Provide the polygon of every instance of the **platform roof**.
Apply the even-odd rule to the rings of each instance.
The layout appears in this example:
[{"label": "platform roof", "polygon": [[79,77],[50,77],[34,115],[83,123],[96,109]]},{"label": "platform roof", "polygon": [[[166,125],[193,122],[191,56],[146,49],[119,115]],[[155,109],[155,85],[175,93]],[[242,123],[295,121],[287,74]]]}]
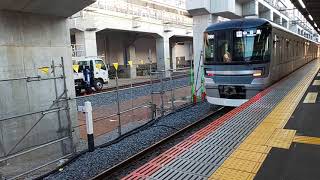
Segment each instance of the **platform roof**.
[{"label": "platform roof", "polygon": [[72,15],[81,10],[87,6],[97,1],[95,0],[0,0],[0,10],[7,10],[33,13],[37,14],[50,15],[62,17],[68,17]]},{"label": "platform roof", "polygon": [[[291,1],[295,6],[304,16],[314,28],[319,34],[320,32],[320,11],[320,1],[318,0],[291,0]],[[313,16],[312,17],[312,19],[310,19],[309,15]],[[317,25],[317,27],[313,24],[316,23]]]}]

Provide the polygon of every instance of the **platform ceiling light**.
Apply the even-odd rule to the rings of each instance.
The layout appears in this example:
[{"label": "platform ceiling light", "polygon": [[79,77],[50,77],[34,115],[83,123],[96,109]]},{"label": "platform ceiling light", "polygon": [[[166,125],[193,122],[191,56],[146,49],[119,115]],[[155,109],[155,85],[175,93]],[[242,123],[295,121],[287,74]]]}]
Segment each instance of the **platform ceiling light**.
[{"label": "platform ceiling light", "polygon": [[309,14],[308,16],[311,21],[313,21],[313,17]]},{"label": "platform ceiling light", "polygon": [[317,24],[315,23],[314,22],[314,26],[317,27]]},{"label": "platform ceiling light", "polygon": [[305,9],[306,7],[303,1],[302,0],[298,0],[301,6],[301,7]]}]

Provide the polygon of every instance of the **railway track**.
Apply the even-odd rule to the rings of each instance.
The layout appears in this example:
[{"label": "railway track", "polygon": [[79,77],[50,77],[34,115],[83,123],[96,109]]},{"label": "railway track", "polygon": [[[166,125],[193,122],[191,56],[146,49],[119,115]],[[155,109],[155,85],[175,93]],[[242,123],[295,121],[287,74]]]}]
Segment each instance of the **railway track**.
[{"label": "railway track", "polygon": [[185,139],[194,133],[207,125],[226,113],[233,108],[227,107],[222,107],[209,113],[205,116],[201,118],[197,121],[189,125],[184,128],[179,130],[173,134],[167,137],[147,148],[134,155],[127,159],[108,169],[99,174],[92,178],[92,180],[101,180],[120,179],[128,174],[134,170],[138,168],[154,158],[163,152],[167,150]]},{"label": "railway track", "polygon": [[[82,94],[76,97],[79,97],[90,96],[104,93],[114,91],[116,90],[116,87],[114,86],[112,87],[108,87],[103,89],[102,91],[98,92],[94,92],[90,94],[88,94],[80,93]],[[149,85],[152,83],[160,83],[162,81],[159,79],[155,79],[157,80],[152,80],[152,82],[150,80],[141,82],[133,83],[132,86],[135,87],[139,87]],[[188,74],[180,74],[172,77],[172,81],[173,80],[174,80],[187,77],[190,75]],[[126,88],[131,88],[131,84],[124,84],[126,85],[121,85],[119,86],[119,90],[128,89]],[[169,78],[164,78],[163,81],[164,82],[170,81],[171,79]]]}]

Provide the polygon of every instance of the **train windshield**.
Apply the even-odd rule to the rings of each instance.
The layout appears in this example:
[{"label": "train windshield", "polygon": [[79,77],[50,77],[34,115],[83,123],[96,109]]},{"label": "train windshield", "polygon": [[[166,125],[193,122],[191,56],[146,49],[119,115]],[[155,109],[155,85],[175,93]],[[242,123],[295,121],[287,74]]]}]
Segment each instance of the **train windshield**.
[{"label": "train windshield", "polygon": [[212,32],[205,34],[205,64],[213,64],[236,63],[241,63],[258,62],[256,63],[269,61],[270,57],[270,46],[269,42],[270,32],[269,28],[260,29],[258,28],[250,28],[252,29],[234,30],[221,30]]}]

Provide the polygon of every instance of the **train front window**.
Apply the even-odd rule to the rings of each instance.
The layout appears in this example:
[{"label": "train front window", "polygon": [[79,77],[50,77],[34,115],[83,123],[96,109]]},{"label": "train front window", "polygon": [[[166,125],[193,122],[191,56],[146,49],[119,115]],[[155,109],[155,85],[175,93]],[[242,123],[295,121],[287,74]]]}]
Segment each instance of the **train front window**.
[{"label": "train front window", "polygon": [[270,56],[269,41],[269,34],[271,33],[263,32],[262,30],[258,29],[249,29],[251,30],[237,31],[236,32],[234,38],[234,54],[233,61],[244,61],[248,62],[261,61],[266,61],[268,60]]},{"label": "train front window", "polygon": [[236,63],[259,62],[264,61],[268,61],[270,57],[270,52],[269,41],[270,31],[268,27],[259,29],[260,28],[241,30],[236,30],[232,29],[215,31],[205,34],[205,64],[215,64]]}]

